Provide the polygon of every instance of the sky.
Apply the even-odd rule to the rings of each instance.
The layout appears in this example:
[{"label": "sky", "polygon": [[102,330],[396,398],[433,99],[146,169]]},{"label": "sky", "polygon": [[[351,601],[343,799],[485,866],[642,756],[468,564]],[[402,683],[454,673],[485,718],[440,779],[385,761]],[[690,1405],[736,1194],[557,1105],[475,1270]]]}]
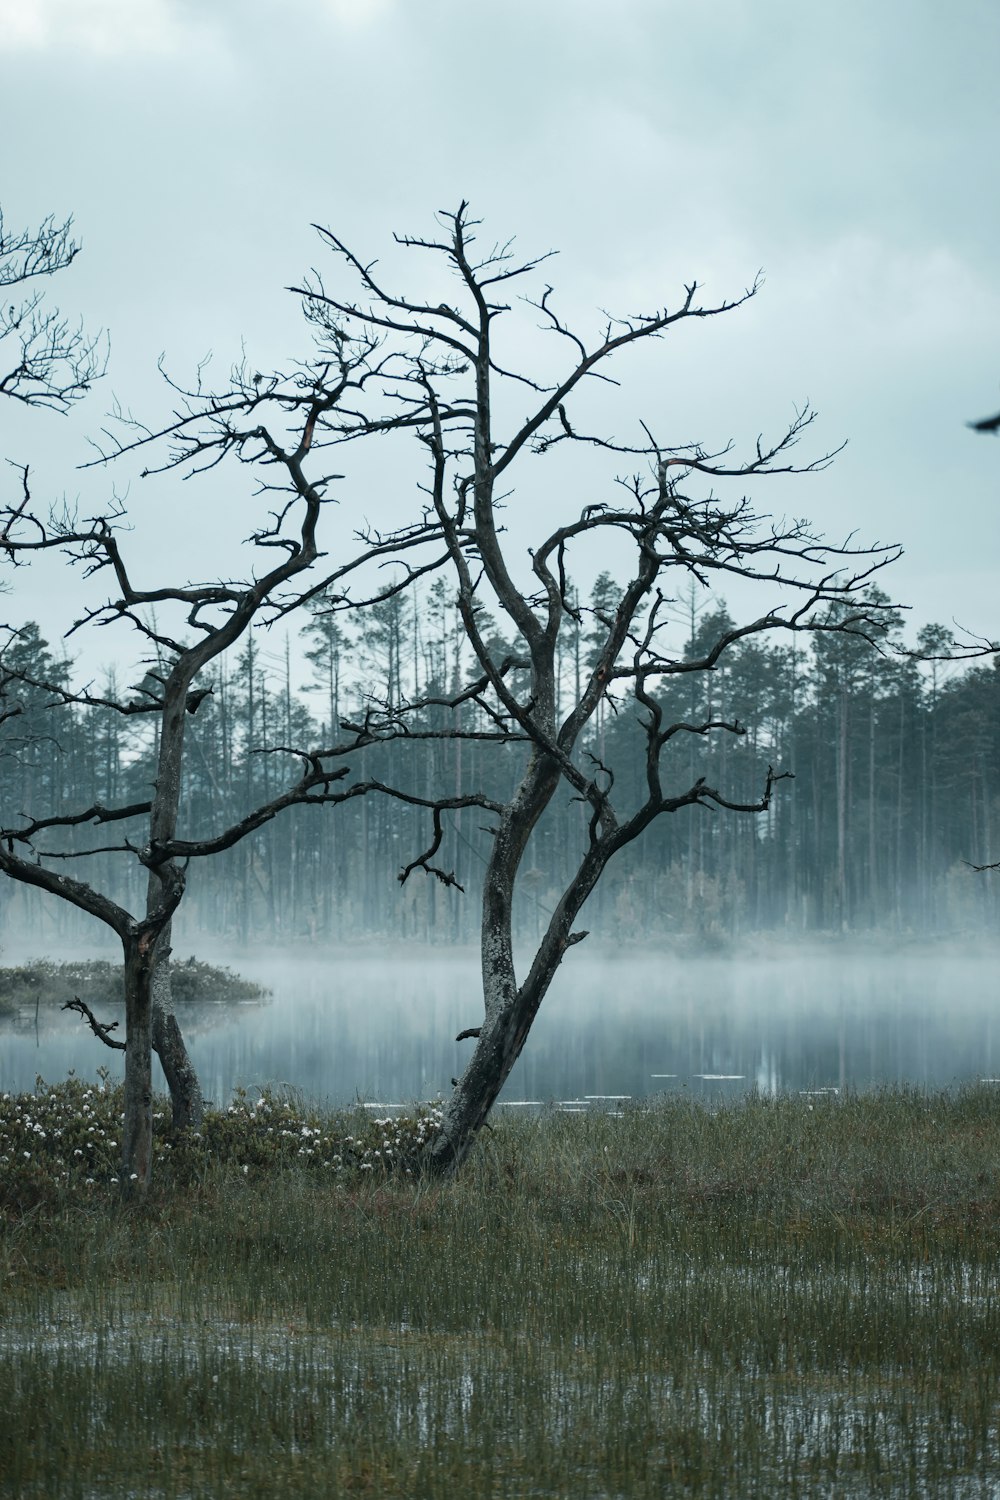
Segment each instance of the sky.
[{"label": "sky", "polygon": [[[760,509],[806,517],[830,539],[902,544],[905,556],[879,581],[910,612],[909,634],[931,620],[1000,638],[1000,443],[965,426],[1000,409],[1000,196],[996,191],[1000,10],[992,0],[805,6],[785,0],[616,0],[478,0],[0,0],[0,201],[10,228],[72,213],[83,254],[49,289],[53,302],[111,337],[109,374],[70,417],[0,409],[0,453],[32,467],[36,495],[97,505],[114,491],[126,497],[137,576],[148,584],[241,573],[251,564],[240,543],[261,511],[245,472],[221,472],[197,486],[142,481],[126,468],[78,470],[115,399],[155,426],[170,410],[155,362],[185,378],[211,350],[220,382],[242,349],[258,369],[305,357],[310,346],[296,298],[287,291],[311,265],[335,275],[312,225],[323,224],[419,292],[421,270],[393,249],[392,232],[432,233],[435,211],[469,200],[489,242],[515,236],[519,253],[560,252],[543,271],[575,326],[596,333],[602,308],[623,314],[672,304],[693,278],[711,301],[739,293],[762,270],[765,282],[750,305],[719,323],[686,329],[634,358],[608,408],[617,437],[632,437],[641,416],[669,443],[746,444],[783,428],[805,400],[819,412],[805,457],[848,443],[828,472],[755,484]],[[42,567],[17,571],[0,606],[6,619],[38,618],[53,637],[78,610],[82,582]],[[579,475],[508,500],[514,545],[579,513]],[[419,463],[409,454],[344,498],[342,520],[418,505]],[[105,666],[133,646],[104,634],[73,649]],[[522,357],[530,363],[536,344],[525,322]]]}]

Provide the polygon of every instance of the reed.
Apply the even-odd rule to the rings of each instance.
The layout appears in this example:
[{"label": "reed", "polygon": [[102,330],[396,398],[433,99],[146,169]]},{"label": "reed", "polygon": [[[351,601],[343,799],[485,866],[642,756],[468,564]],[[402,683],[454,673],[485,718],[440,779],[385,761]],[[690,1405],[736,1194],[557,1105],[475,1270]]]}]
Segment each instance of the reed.
[{"label": "reed", "polygon": [[126,1213],[108,1181],[71,1181],[5,1213],[0,1248],[5,1304],[0,1339],[0,1493],[22,1496],[366,1494],[392,1496],[977,1495],[1000,1483],[1000,1097],[986,1085],[932,1096],[909,1090],[833,1099],[755,1098],[715,1111],[678,1099],[612,1116],[500,1120],[455,1181],[435,1182],[362,1154],[398,1126],[353,1116],[308,1115],[321,1140],[356,1143],[340,1171],[286,1150],[268,1156],[238,1122],[161,1168],[144,1209]]}]

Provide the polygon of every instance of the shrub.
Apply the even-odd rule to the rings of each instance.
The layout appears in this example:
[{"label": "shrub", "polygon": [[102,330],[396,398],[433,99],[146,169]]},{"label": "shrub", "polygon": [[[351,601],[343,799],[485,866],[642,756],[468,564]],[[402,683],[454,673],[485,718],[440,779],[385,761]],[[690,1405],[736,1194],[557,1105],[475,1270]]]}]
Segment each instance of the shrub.
[{"label": "shrub", "polygon": [[[324,1114],[269,1089],[252,1098],[241,1088],[226,1109],[207,1110],[200,1131],[175,1135],[171,1130],[169,1101],[158,1097],[154,1102],[154,1175],[172,1182],[191,1182],[221,1164],[247,1173],[297,1168],[351,1176],[409,1174],[416,1170],[420,1151],[440,1122],[440,1111],[427,1105],[397,1116],[367,1117],[363,1112]],[[92,1085],[73,1077],[52,1086],[38,1078],[35,1093],[0,1095],[0,1209],[21,1214],[39,1205],[94,1195],[119,1186],[123,1094],[121,1085],[111,1086],[103,1069],[98,1083]]]}]

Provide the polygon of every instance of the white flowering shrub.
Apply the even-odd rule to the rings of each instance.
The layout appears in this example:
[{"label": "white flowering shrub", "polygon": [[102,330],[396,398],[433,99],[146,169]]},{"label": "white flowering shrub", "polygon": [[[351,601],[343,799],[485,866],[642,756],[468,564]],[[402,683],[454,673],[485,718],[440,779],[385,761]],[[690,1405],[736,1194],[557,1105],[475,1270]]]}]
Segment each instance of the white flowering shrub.
[{"label": "white flowering shrub", "polygon": [[[171,1132],[169,1101],[157,1099],[154,1106],[154,1175],[177,1181],[189,1180],[216,1164],[234,1165],[247,1173],[293,1167],[313,1169],[336,1176],[411,1174],[418,1169],[421,1150],[435,1134],[443,1117],[437,1106],[421,1106],[409,1112],[380,1116],[323,1114],[266,1089],[253,1097],[239,1089],[227,1109],[206,1111],[200,1131],[176,1135]],[[88,1195],[119,1183],[123,1110],[122,1090],[102,1075],[96,1085],[72,1078],[53,1086],[38,1078],[35,1093],[0,1095],[0,1210],[22,1211],[65,1195]]]},{"label": "white flowering shrub", "polygon": [[0,1208],[27,1207],[54,1199],[65,1188],[89,1188],[109,1181],[119,1169],[122,1110],[121,1090],[109,1087],[105,1076],[96,1085],[73,1078],[53,1087],[37,1079],[35,1094],[0,1094]]},{"label": "white flowering shrub", "polygon": [[384,1117],[348,1117],[304,1109],[300,1103],[269,1090],[260,1091],[254,1099],[241,1088],[225,1111],[207,1111],[199,1136],[185,1139],[174,1148],[208,1159],[224,1160],[249,1168],[264,1168],[287,1162],[331,1172],[413,1172],[424,1144],[435,1135],[443,1116],[436,1106],[421,1106],[413,1111]]}]

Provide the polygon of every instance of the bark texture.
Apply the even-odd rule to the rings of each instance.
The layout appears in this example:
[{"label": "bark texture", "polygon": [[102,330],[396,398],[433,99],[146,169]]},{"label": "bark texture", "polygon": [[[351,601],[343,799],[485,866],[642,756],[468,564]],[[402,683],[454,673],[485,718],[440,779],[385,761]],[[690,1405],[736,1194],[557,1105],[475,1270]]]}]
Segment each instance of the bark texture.
[{"label": "bark texture", "polygon": [[124,1109],[122,1152],[122,1188],[125,1196],[142,1195],[150,1183],[152,1170],[152,1100],[153,1096],[151,1068],[152,1012],[152,939],[148,933],[125,942],[124,967],[127,1045],[125,1056]]},{"label": "bark texture", "polygon": [[203,1118],[204,1102],[199,1079],[189,1055],[174,1011],[170,971],[169,926],[157,944],[152,983],[152,1045],[159,1059],[169,1090],[172,1112],[172,1128],[176,1131],[199,1128]]}]

